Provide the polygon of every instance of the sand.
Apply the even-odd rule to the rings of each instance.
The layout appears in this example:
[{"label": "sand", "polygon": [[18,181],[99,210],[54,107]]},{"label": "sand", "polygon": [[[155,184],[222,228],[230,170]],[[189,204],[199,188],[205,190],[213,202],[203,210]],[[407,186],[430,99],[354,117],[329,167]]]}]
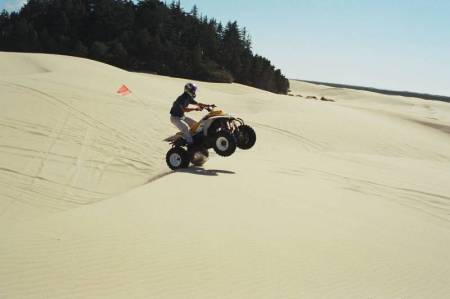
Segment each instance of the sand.
[{"label": "sand", "polygon": [[[254,148],[223,158],[213,154],[205,166],[172,173],[165,164],[165,154],[169,147],[161,140],[177,131],[168,120],[168,111],[173,100],[180,92],[186,80],[153,75],[132,73],[90,60],[55,55],[0,53],[0,261],[0,298],[449,298],[450,288],[450,104],[291,81],[292,93],[335,99],[331,102],[274,94],[237,84],[218,84],[198,82],[200,101],[217,105],[226,111],[242,118],[255,128],[258,140]],[[115,91],[125,83],[133,93],[121,97]],[[193,112],[191,116],[199,120],[203,112]]]}]

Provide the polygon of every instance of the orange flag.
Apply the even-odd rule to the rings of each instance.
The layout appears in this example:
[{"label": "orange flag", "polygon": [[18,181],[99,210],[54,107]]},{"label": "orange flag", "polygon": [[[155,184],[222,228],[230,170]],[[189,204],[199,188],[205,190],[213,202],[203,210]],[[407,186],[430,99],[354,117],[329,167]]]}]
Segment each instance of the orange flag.
[{"label": "orange flag", "polygon": [[123,84],[117,91],[118,94],[123,95],[121,96],[127,95],[131,93],[131,91],[127,86]]}]

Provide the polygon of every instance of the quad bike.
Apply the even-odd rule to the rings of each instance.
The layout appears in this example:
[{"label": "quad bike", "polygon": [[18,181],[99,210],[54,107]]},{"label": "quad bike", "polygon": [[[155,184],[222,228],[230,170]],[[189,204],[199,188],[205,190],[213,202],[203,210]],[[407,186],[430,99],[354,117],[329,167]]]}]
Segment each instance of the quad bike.
[{"label": "quad bike", "polygon": [[190,162],[196,166],[201,166],[206,162],[209,156],[208,149],[213,148],[218,155],[225,157],[232,155],[235,151],[236,147],[246,150],[251,148],[256,143],[256,136],[255,132],[250,126],[246,125],[242,119],[236,118],[217,109],[215,105],[202,107],[208,111],[208,114],[190,128],[193,140],[193,143],[188,145],[181,132],[169,137],[164,140],[170,143],[172,147],[166,154],[166,160],[168,167],[174,170],[189,167]]}]

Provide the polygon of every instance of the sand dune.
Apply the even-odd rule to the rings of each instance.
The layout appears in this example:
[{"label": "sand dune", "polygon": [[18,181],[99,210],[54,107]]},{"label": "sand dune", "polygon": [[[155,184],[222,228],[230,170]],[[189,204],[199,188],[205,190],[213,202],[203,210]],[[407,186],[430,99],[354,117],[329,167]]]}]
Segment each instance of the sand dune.
[{"label": "sand dune", "polygon": [[[237,152],[227,159],[213,155],[205,166],[172,173],[165,165],[164,156],[169,146],[160,140],[176,131],[168,121],[168,109],[186,80],[159,76],[131,73],[90,60],[51,55],[0,53],[0,253],[0,298],[421,298],[448,298],[450,294],[450,141],[450,105],[446,103],[368,93],[291,81],[292,94],[333,97],[335,103],[272,94],[237,84],[200,83],[199,100],[214,103],[230,113],[240,116],[256,129],[258,140],[253,150]],[[115,91],[124,83],[133,91],[129,96],[119,96]],[[203,114],[195,111],[194,119]]]}]

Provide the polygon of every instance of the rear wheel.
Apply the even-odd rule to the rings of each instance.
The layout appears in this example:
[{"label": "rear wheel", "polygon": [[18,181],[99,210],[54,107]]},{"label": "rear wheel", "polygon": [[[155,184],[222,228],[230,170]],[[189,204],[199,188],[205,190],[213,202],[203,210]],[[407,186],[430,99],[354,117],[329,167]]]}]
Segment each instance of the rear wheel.
[{"label": "rear wheel", "polygon": [[169,168],[173,170],[184,168],[187,168],[189,165],[189,156],[186,150],[180,147],[174,147],[168,151],[166,155],[166,162]]},{"label": "rear wheel", "polygon": [[234,137],[230,132],[222,130],[217,133],[214,139],[214,142],[213,147],[215,151],[218,155],[226,157],[231,155],[235,152],[236,148],[236,142]]},{"label": "rear wheel", "polygon": [[247,125],[242,125],[238,127],[236,134],[237,146],[241,149],[242,149],[246,150],[252,148],[256,141],[256,134],[252,127],[251,127]]}]

